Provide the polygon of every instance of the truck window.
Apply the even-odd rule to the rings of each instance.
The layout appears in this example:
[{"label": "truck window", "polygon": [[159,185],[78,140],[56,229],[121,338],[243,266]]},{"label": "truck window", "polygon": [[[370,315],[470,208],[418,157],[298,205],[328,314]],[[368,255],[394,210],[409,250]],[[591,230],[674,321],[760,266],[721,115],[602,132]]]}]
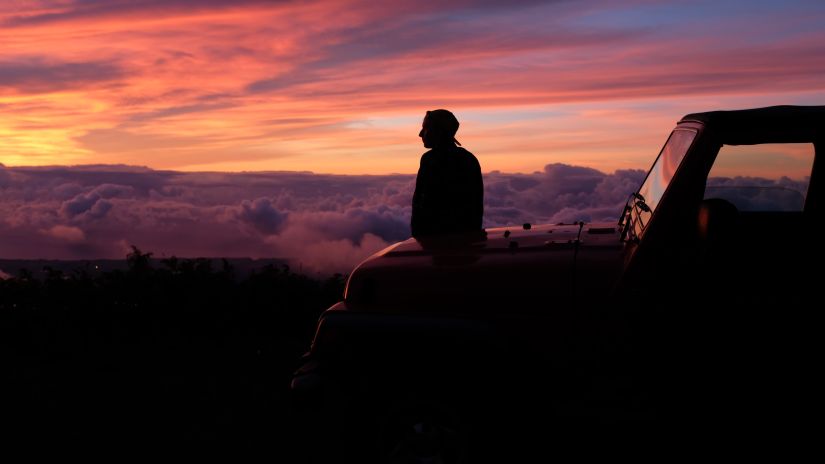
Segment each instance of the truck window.
[{"label": "truck window", "polygon": [[789,143],[787,144],[731,145],[723,145],[720,150],[708,176],[704,198],[720,198],[730,201],[742,212],[801,212],[804,206],[815,153],[813,143]]},{"label": "truck window", "polygon": [[641,187],[639,193],[643,196],[648,207],[654,212],[670,181],[673,177],[687,151],[696,135],[695,130],[681,129],[676,129],[672,133]]},{"label": "truck window", "polygon": [[[634,210],[637,214],[631,221],[630,227],[637,238],[641,236],[658,204],[696,136],[696,131],[691,129],[677,128],[671,134],[638,192],[641,197]],[[643,208],[638,208],[639,202],[647,206]]]}]

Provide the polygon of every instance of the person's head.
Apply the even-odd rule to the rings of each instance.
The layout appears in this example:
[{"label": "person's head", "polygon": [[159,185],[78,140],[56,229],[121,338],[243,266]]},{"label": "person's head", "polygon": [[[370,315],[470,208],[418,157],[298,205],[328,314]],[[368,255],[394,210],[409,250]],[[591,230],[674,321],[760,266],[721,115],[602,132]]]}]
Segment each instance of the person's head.
[{"label": "person's head", "polygon": [[450,111],[442,109],[427,111],[422,124],[422,128],[419,135],[422,139],[425,148],[432,148],[447,145],[453,146],[456,144],[461,145],[454,137],[459,127],[459,123],[456,117]]}]

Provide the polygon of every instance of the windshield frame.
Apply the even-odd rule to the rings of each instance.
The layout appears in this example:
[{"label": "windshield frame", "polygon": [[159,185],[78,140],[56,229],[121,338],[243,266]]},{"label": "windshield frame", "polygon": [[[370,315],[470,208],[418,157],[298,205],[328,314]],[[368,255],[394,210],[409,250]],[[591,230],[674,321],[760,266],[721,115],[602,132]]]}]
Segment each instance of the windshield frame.
[{"label": "windshield frame", "polygon": [[[679,125],[671,132],[647,174],[637,190],[629,196],[619,222],[622,232],[621,236],[623,240],[636,242],[641,238],[651,221],[657,207],[665,197],[672,181],[678,174],[683,164],[687,154],[695,144],[699,134],[699,128],[694,126],[685,126]],[[673,141],[681,143],[674,150],[668,151]],[[657,190],[653,188],[654,180],[661,184]],[[662,166],[664,161],[670,161],[669,166]],[[678,136],[682,140],[677,140],[674,136]],[[666,153],[670,159],[665,159]],[[681,138],[688,135],[687,139]]]}]

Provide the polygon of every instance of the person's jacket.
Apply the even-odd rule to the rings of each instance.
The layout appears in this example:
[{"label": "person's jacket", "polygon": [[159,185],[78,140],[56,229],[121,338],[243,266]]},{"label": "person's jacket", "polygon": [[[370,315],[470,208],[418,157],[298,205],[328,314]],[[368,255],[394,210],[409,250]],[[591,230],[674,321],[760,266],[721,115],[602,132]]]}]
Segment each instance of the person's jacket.
[{"label": "person's jacket", "polygon": [[456,146],[436,147],[423,154],[421,158],[412,205],[411,229],[413,237],[432,235],[480,231],[482,226],[483,204],[483,184],[480,165],[475,156],[464,148]]}]

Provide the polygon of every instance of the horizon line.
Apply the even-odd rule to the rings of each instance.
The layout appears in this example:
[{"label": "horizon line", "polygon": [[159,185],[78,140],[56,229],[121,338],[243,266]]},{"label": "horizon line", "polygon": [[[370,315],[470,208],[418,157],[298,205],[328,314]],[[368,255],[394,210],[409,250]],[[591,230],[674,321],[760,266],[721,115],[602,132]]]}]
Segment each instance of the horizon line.
[{"label": "horizon line", "polygon": [[[169,172],[185,174],[306,174],[324,176],[369,177],[398,176],[415,176],[418,172],[392,172],[380,174],[359,173],[353,174],[318,172],[307,170],[270,170],[212,171],[208,170],[200,171],[192,170],[158,169],[143,165],[132,165],[119,163],[113,164],[104,164],[100,163],[88,164],[58,165],[21,165],[11,166],[0,162],[0,168],[16,170],[34,170],[63,169],[124,168],[123,171],[112,170],[111,172]],[[503,171],[499,169],[495,169],[481,173],[487,174],[527,175],[543,173],[543,169],[530,172],[518,171]],[[555,162],[549,162],[544,166],[553,165],[563,165],[589,168],[605,174],[610,174],[624,169],[616,169],[611,172],[590,166]],[[637,168],[627,168],[625,169],[645,170],[641,166]]]}]

